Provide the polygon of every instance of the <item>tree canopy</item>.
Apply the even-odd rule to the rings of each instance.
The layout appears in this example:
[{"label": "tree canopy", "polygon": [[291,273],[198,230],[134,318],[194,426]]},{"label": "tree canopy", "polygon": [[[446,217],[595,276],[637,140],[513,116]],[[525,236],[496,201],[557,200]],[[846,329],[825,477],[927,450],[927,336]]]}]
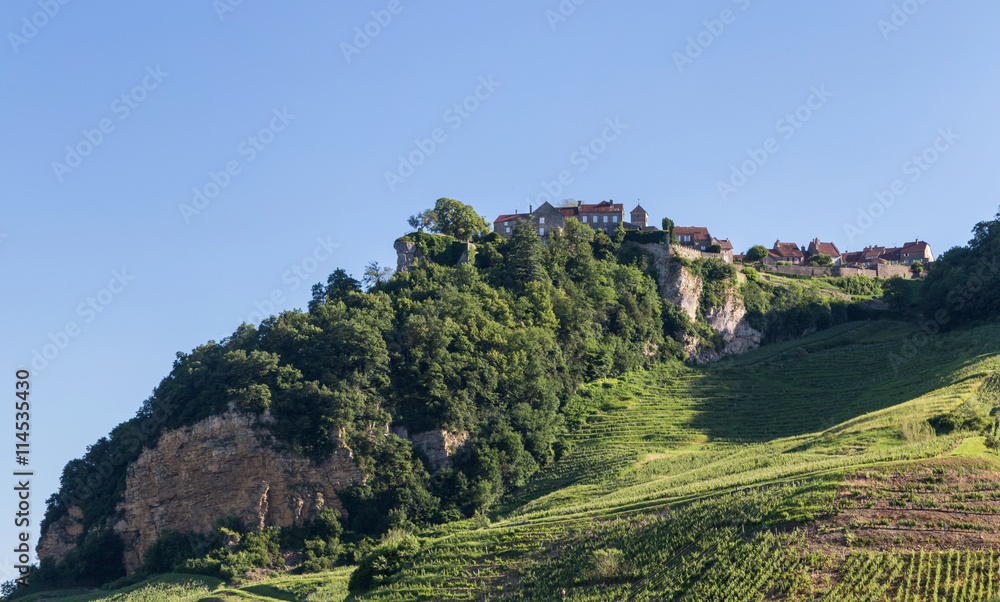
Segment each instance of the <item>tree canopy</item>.
[{"label": "tree canopy", "polygon": [[488,221],[483,217],[476,213],[473,207],[450,198],[439,198],[433,207],[410,217],[408,221],[409,225],[415,229],[424,229],[434,233],[445,234],[464,241],[470,241],[478,237],[486,235],[491,230]]},{"label": "tree canopy", "polygon": [[768,256],[768,249],[761,245],[756,245],[748,249],[745,260],[750,263],[762,261]]}]

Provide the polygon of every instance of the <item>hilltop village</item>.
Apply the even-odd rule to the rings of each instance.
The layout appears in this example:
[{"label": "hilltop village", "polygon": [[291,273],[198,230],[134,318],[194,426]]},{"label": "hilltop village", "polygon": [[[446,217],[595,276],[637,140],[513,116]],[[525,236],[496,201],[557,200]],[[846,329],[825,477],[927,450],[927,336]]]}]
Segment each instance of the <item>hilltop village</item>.
[{"label": "hilltop village", "polygon": [[[761,261],[765,265],[775,269],[790,266],[814,266],[820,268],[852,268],[868,271],[875,271],[877,276],[906,275],[915,266],[927,269],[934,261],[934,255],[928,242],[916,240],[899,247],[869,246],[860,251],[841,252],[835,244],[814,238],[807,246],[776,240],[763,257],[751,257],[749,261]],[[594,204],[579,202],[558,207],[546,202],[536,209],[529,207],[529,213],[500,214],[493,222],[493,231],[505,238],[510,237],[516,224],[529,221],[542,237],[546,232],[564,228],[567,219],[576,219],[581,223],[611,236],[621,224],[626,231],[638,231],[653,232],[662,230],[649,223],[649,213],[638,203],[625,220],[624,204],[609,200]],[[705,226],[673,226],[669,220],[664,220],[663,226],[672,229],[675,244],[704,253],[717,253],[725,263],[745,262],[748,254],[735,254],[731,240],[714,237]],[[893,270],[888,266],[902,266]]]}]

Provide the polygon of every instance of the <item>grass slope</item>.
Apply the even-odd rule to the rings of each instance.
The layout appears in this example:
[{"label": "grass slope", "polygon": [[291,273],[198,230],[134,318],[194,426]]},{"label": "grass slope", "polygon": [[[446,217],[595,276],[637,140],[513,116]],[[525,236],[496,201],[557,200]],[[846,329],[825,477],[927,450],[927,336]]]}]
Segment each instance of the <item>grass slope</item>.
[{"label": "grass slope", "polygon": [[[389,584],[355,599],[362,600],[862,600],[989,600],[1000,588],[1000,506],[1000,468],[974,432],[935,436],[923,421],[962,406],[988,410],[982,383],[1000,370],[1000,326],[991,326],[927,338],[905,323],[873,322],[849,324],[699,368],[673,365],[587,385],[565,408],[572,431],[567,452],[517,493],[487,521],[461,521],[422,533],[425,549]],[[167,587],[160,581],[103,597],[90,594],[64,601],[164,599],[354,600],[345,590],[350,568],[316,576],[280,578],[233,590],[212,585]]]}]

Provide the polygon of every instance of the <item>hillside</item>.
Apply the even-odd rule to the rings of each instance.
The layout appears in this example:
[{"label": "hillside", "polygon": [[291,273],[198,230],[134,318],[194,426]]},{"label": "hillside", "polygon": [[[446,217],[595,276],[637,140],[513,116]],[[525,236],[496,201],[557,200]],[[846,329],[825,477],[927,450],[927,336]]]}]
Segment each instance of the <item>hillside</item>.
[{"label": "hillside", "polygon": [[[129,587],[170,572],[225,580],[213,598],[344,599],[348,587],[357,599],[552,599],[555,590],[579,600],[853,599],[984,599],[1000,590],[991,549],[1000,539],[996,456],[986,448],[1000,448],[1000,327],[989,310],[955,330],[906,312],[930,298],[922,293],[952,279],[957,251],[944,254],[939,278],[926,284],[849,278],[783,278],[669,251],[667,246],[614,239],[571,222],[542,242],[532,229],[517,229],[511,238],[478,237],[476,248],[444,239],[447,259],[414,260],[389,280],[375,276],[367,289],[340,269],[314,288],[308,312],[290,311],[183,354],[137,415],[67,465],[43,523],[43,563],[31,576],[44,588]],[[978,225],[972,260],[1000,233]],[[896,313],[870,307],[869,300],[883,296]],[[180,585],[177,596],[198,599],[202,594]],[[139,588],[134,596],[175,597]],[[439,244],[417,232],[414,244]]]},{"label": "hillside", "polygon": [[[702,368],[675,363],[585,385],[567,407],[570,445],[561,459],[546,468],[487,518],[419,530],[419,549],[379,590],[353,599],[388,600],[502,599],[551,600],[565,588],[567,600],[861,600],[983,600],[1000,593],[1000,557],[992,549],[1000,543],[1000,462],[982,446],[982,437],[960,425],[952,433],[936,418],[947,415],[988,416],[1000,403],[1000,326],[987,326],[937,337],[904,370],[887,369],[884,359],[916,331],[910,324],[886,321],[848,324],[799,340],[773,345]],[[290,596],[290,577],[243,587],[256,597],[286,600],[342,600],[347,589],[332,598],[320,593],[345,586],[342,572],[312,576]],[[250,597],[235,590],[218,590],[213,598]],[[156,599],[184,599],[178,594]]]}]

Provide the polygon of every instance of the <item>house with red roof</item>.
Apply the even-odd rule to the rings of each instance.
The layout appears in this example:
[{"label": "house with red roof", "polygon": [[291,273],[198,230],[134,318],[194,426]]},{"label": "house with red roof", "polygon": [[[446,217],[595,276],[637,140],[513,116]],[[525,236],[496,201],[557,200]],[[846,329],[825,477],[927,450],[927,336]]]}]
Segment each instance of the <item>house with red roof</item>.
[{"label": "house with red roof", "polygon": [[537,209],[530,207],[528,214],[503,214],[494,220],[494,231],[504,237],[510,237],[517,222],[528,219],[541,236],[545,236],[546,232],[564,228],[566,219],[574,218],[595,230],[601,230],[609,235],[613,234],[619,223],[624,223],[624,215],[623,204],[610,201],[605,201],[595,204],[586,204],[579,201],[576,206],[555,207],[547,201]]},{"label": "house with red roof", "polygon": [[899,247],[868,246],[861,251],[846,253],[842,256],[842,264],[847,265],[852,265],[872,268],[879,264],[902,265],[913,265],[914,262],[919,261],[926,265],[934,261],[934,256],[928,243],[918,240]]},{"label": "house with red roof", "polygon": [[777,240],[764,262],[775,266],[779,262],[787,262],[793,265],[804,265],[806,261],[806,253],[795,243],[783,243],[779,240]]},{"label": "house with red roof", "polygon": [[833,260],[833,266],[839,266],[842,262],[842,255],[834,243],[821,242],[818,238],[814,238],[810,243],[805,253],[807,262],[810,257],[818,254],[829,255]]},{"label": "house with red roof", "polygon": [[674,227],[674,233],[679,245],[703,251],[713,244],[712,242],[713,238],[706,227]]},{"label": "house with red roof", "polygon": [[918,240],[911,243],[906,244],[899,250],[900,258],[900,263],[907,265],[913,265],[914,262],[919,261],[925,265],[934,262],[934,256],[928,243]]}]

